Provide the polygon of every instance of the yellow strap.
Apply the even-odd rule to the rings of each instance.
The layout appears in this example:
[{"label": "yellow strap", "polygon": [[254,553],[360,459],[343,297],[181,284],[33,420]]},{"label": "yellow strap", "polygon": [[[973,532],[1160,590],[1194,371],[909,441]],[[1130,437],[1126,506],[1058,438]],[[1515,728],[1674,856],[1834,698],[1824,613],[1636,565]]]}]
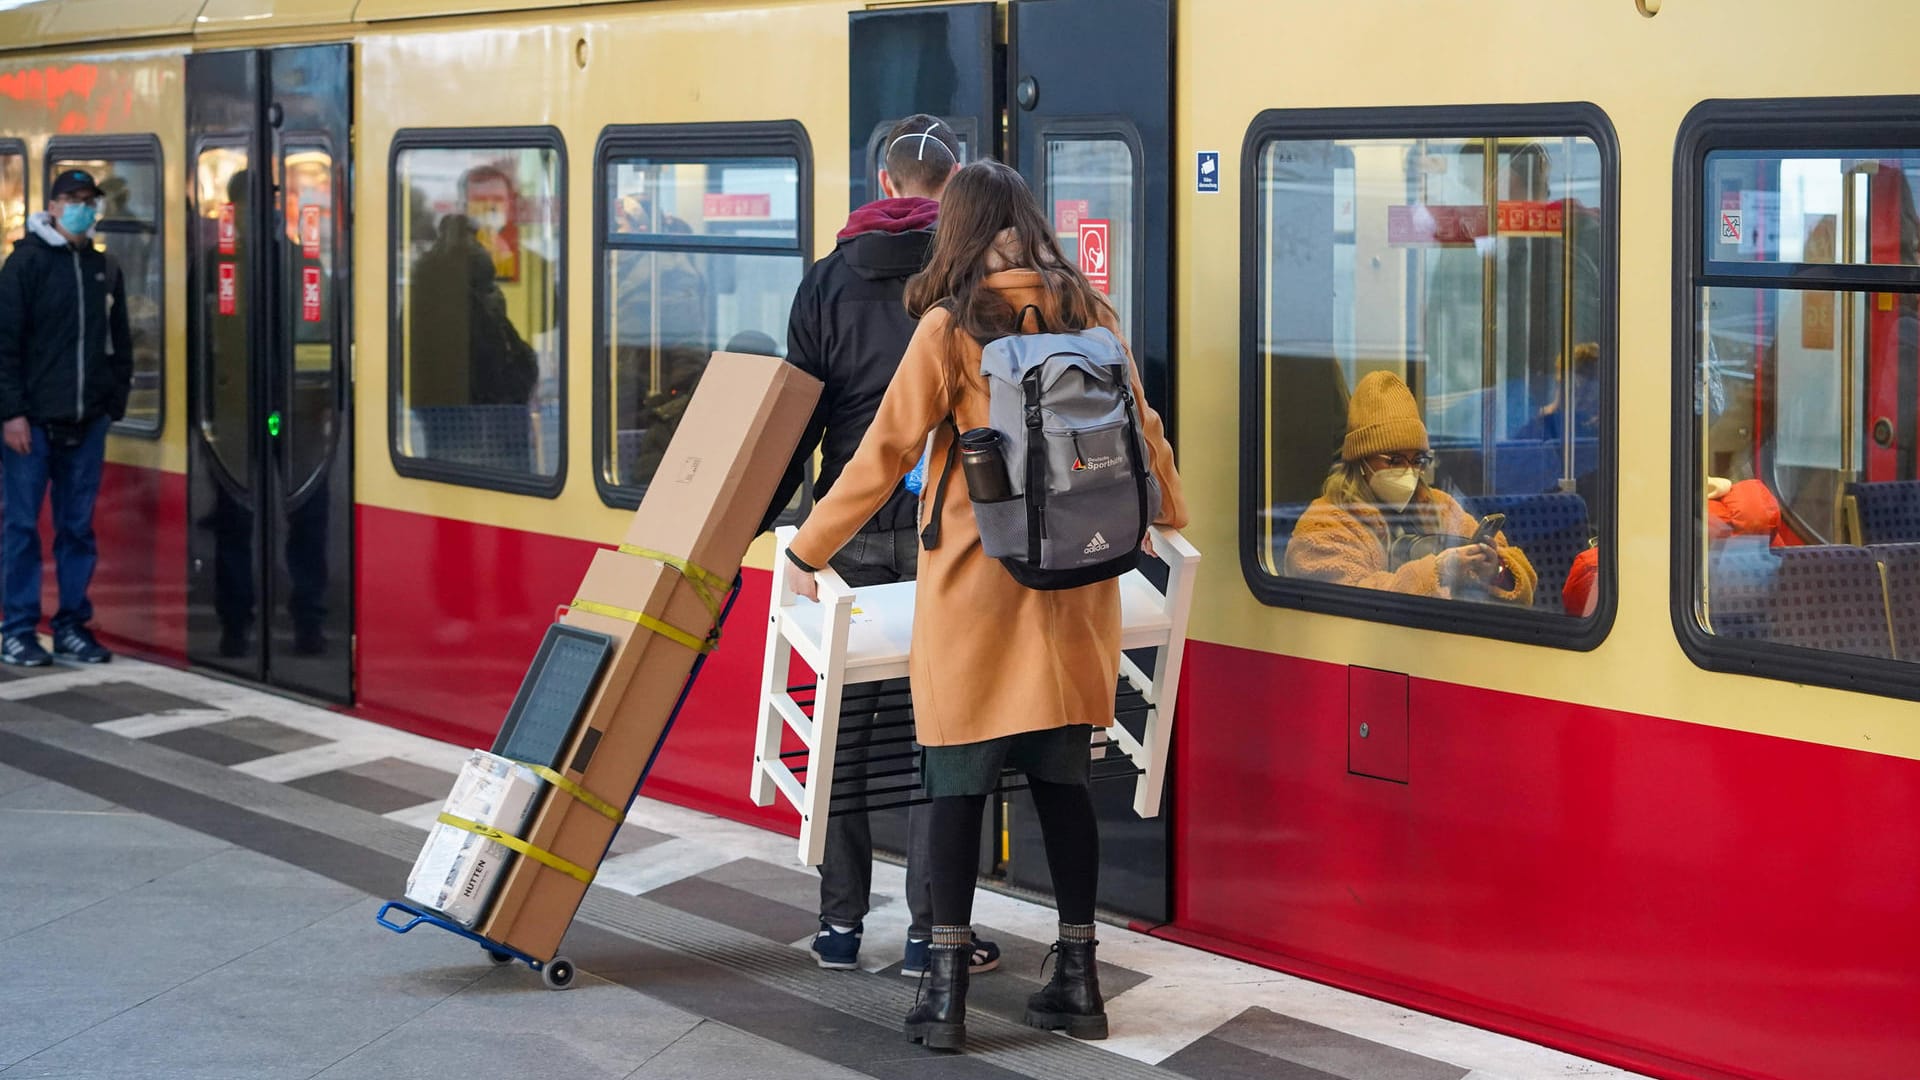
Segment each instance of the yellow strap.
[{"label": "yellow strap", "polygon": [[664,636],[692,650],[703,653],[711,650],[712,642],[681,630],[642,612],[589,600],[576,599],[568,606],[573,610],[619,619],[635,623]]},{"label": "yellow strap", "polygon": [[543,765],[531,762],[520,761],[516,763],[527,768],[543,779],[557,787],[575,799],[616,823],[623,821],[625,815],[623,810],[602,799],[578,783]]},{"label": "yellow strap", "polygon": [[494,828],[443,812],[436,817],[438,822],[469,832],[495,842],[587,884],[592,882],[595,873]]},{"label": "yellow strap", "polygon": [[658,561],[680,572],[693,586],[712,617],[718,619],[722,606],[721,598],[729,588],[729,584],[717,575],[692,563],[687,559],[665,552],[622,543],[617,550],[622,553]]}]

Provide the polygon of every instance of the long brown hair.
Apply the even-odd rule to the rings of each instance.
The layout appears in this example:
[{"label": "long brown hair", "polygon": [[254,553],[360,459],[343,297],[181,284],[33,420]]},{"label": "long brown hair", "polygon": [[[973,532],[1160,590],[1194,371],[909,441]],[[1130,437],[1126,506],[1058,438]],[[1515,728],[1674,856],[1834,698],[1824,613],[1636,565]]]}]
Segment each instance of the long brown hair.
[{"label": "long brown hair", "polygon": [[1020,173],[1001,162],[984,159],[962,167],[949,182],[942,197],[939,219],[927,266],[907,282],[905,300],[908,312],[918,319],[934,306],[945,305],[953,312],[953,327],[983,341],[1017,332],[1020,315],[999,293],[981,284],[991,271],[987,259],[1002,231],[1010,229],[1019,252],[1018,262],[1038,271],[1052,302],[1049,330],[1076,330],[1094,327],[1110,307],[1079,270],[1064,258],[1043,211]]}]

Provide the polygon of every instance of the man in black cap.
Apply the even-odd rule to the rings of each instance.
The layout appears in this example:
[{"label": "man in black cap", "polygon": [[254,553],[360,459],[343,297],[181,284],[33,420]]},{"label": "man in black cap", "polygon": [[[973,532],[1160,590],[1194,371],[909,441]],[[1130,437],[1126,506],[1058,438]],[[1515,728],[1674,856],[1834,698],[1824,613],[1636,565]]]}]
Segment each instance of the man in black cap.
[{"label": "man in black cap", "polygon": [[87,593],[98,557],[92,523],[109,424],[125,415],[132,379],[132,347],[123,279],[118,265],[91,240],[102,192],[90,173],[69,168],[54,178],[46,210],[30,216],[27,232],[0,269],[0,416],[4,421],[0,468],[4,475],[4,523],[0,537],[0,662],[20,666],[46,666],[51,659],[38,640],[42,572],[37,518],[50,486],[59,608],[51,621],[54,655],[86,663],[104,663],[112,656],[86,628],[93,614]]}]

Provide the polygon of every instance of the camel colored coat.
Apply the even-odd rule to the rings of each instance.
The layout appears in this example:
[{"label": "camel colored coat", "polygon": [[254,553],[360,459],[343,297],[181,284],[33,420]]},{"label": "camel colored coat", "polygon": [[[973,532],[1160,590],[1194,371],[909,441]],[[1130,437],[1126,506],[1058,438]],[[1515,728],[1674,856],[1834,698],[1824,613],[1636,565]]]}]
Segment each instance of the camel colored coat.
[{"label": "camel colored coat", "polygon": [[[1323,496],[1313,501],[1296,526],[1286,552],[1286,574],[1290,576],[1417,595],[1452,598],[1452,589],[1440,577],[1436,555],[1412,559],[1396,569],[1389,569],[1389,527],[1383,514],[1371,504],[1340,505]],[[1512,589],[1488,588],[1485,594],[1492,599],[1526,606],[1532,603],[1538,575],[1522,551],[1508,544],[1504,533],[1497,533],[1494,546],[1514,582]],[[1434,532],[1470,538],[1480,524],[1446,493],[1422,486],[1422,491],[1438,526]]]},{"label": "camel colored coat", "polygon": [[[1070,725],[1112,724],[1122,624],[1117,580],[1067,590],[1041,591],[1024,588],[982,550],[963,475],[955,477],[946,490],[939,547],[920,551],[909,673],[918,739],[922,745],[956,745]],[[809,566],[822,566],[881,506],[918,460],[931,432],[934,437],[920,514],[923,528],[945,471],[954,430],[944,422],[951,413],[959,431],[988,425],[989,391],[979,370],[982,347],[965,333],[951,333],[948,311],[935,307],[921,320],[865,438],[828,495],[817,504],[790,545],[794,555]],[[1180,528],[1187,519],[1182,491],[1162,421],[1147,404],[1136,370],[1132,382],[1153,471],[1163,493],[1160,523]],[[1039,275],[1031,270],[1004,270],[985,279],[1017,310],[1032,303],[1053,319]]]}]

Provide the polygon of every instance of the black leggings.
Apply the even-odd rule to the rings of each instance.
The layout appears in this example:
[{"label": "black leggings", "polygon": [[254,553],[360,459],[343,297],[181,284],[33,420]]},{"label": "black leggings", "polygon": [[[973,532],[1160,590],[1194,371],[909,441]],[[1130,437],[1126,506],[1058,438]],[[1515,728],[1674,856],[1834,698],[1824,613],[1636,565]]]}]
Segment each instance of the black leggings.
[{"label": "black leggings", "polygon": [[[1055,784],[1030,778],[1030,791],[1042,830],[1061,923],[1088,924],[1093,922],[1099,858],[1099,836],[1089,790],[1084,784]],[[988,795],[937,797],[931,803],[929,846],[932,855],[931,880],[933,923],[938,926],[970,926],[978,863],[983,812]]]}]

